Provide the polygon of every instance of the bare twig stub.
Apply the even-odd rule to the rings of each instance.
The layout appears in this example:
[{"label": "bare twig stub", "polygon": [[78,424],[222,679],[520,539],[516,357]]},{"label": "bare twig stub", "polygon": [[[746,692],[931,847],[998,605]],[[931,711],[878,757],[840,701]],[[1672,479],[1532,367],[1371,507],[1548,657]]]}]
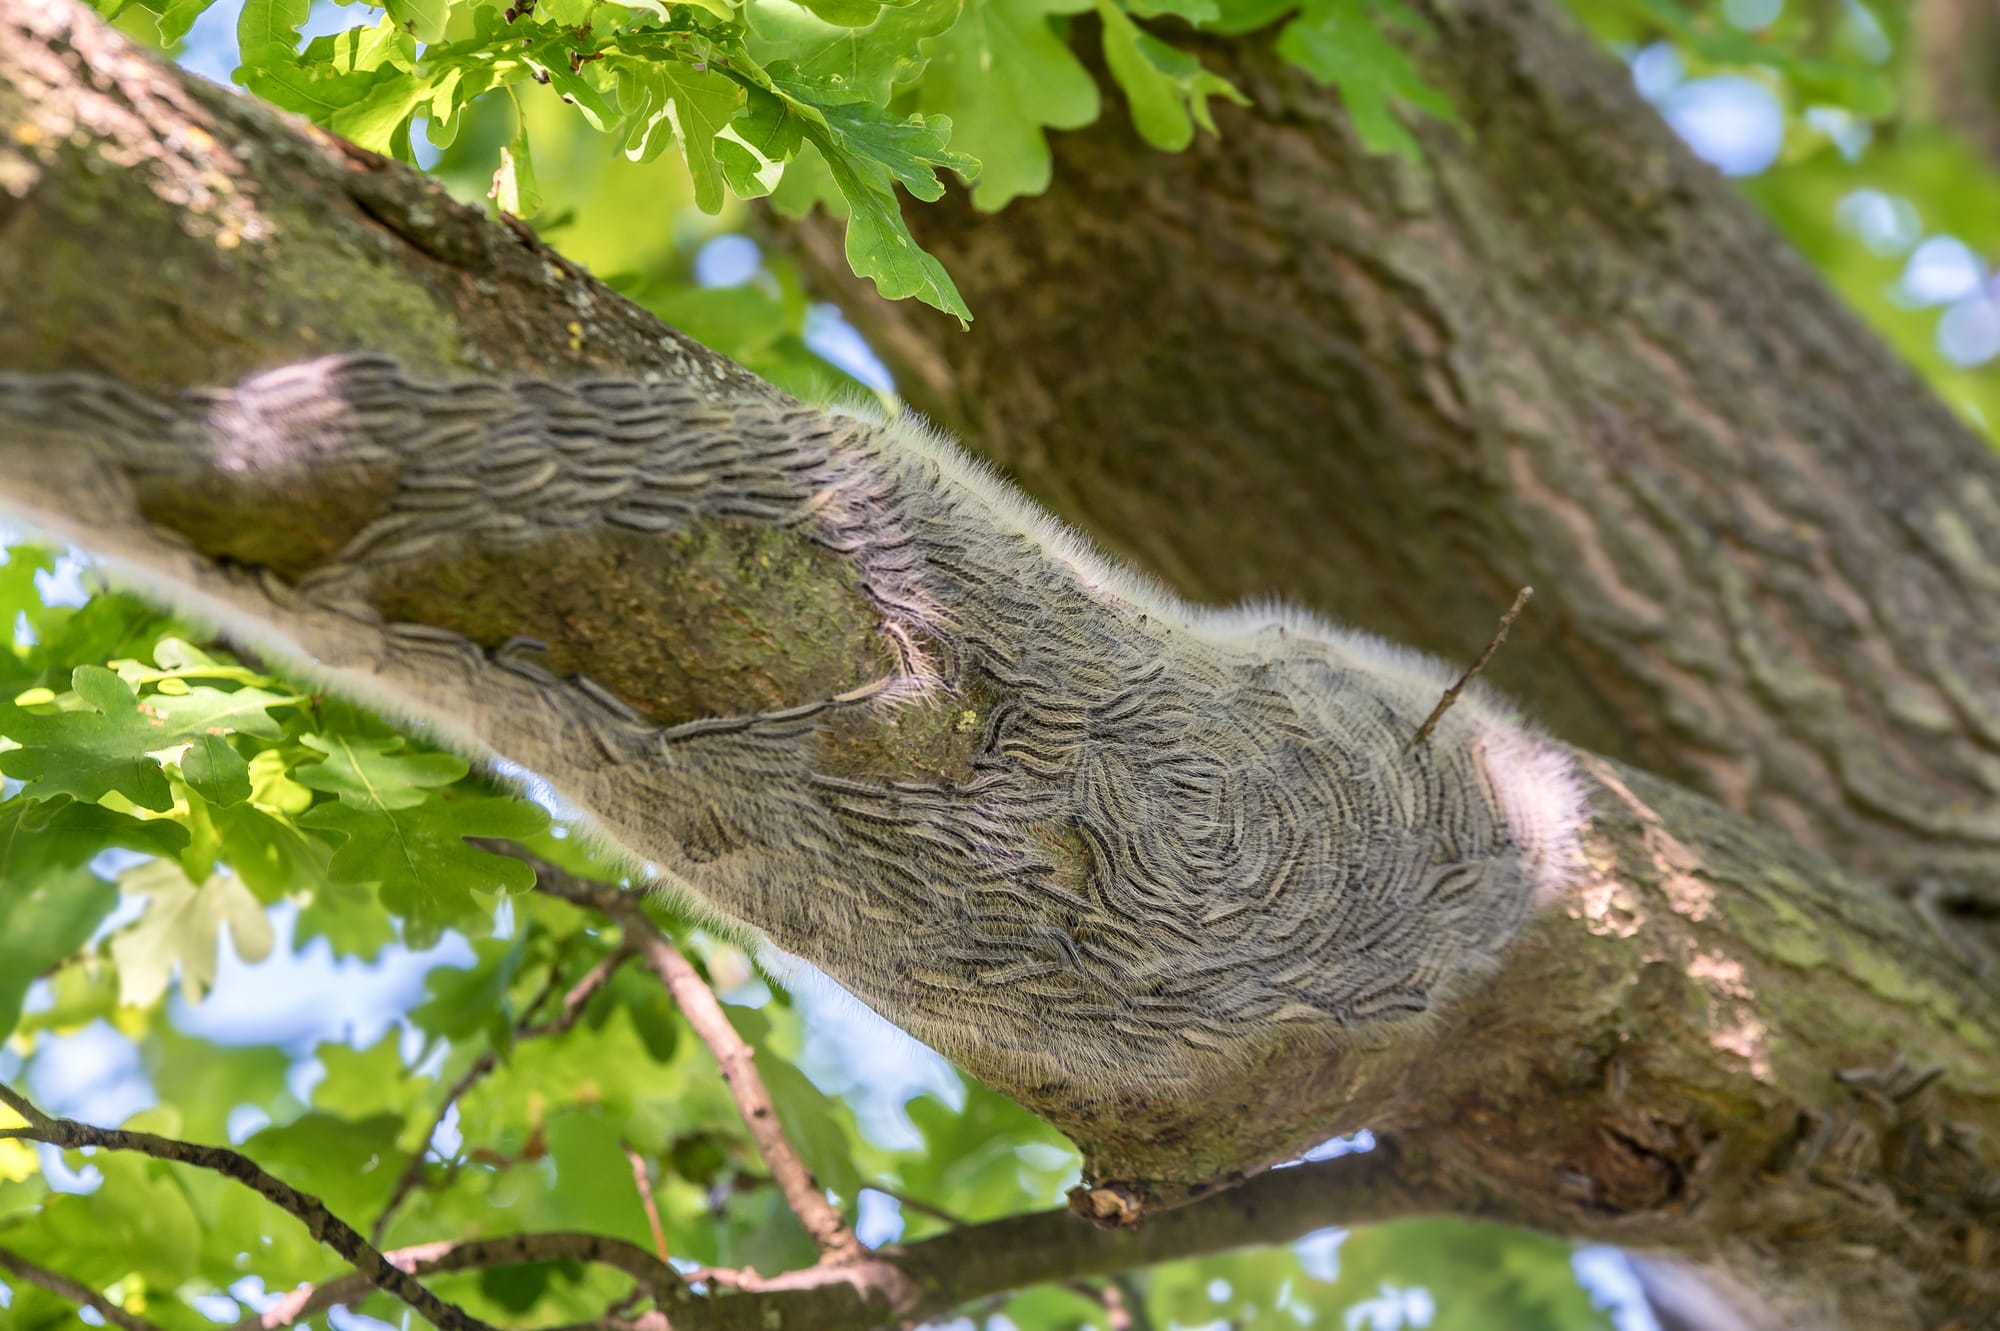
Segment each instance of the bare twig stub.
[{"label": "bare twig stub", "polygon": [[300,1191],[269,1173],[247,1156],[228,1148],[187,1142],[143,1132],[107,1129],[45,1114],[12,1089],[0,1086],[0,1099],[27,1120],[24,1127],[0,1129],[0,1137],[40,1141],[66,1149],[96,1148],[131,1152],[211,1170],[243,1183],[303,1223],[314,1238],[347,1259],[367,1283],[399,1299],[443,1331],[498,1331],[491,1325],[431,1292],[411,1274],[395,1266],[370,1242],[314,1195]]},{"label": "bare twig stub", "polygon": [[1533,587],[1522,587],[1512,604],[1501,618],[1494,636],[1464,673],[1447,688],[1436,705],[1420,726],[1406,746],[1406,751],[1414,750],[1428,739],[1434,728],[1468,685],[1479,675],[1506,638],[1508,631],[1533,595]]}]

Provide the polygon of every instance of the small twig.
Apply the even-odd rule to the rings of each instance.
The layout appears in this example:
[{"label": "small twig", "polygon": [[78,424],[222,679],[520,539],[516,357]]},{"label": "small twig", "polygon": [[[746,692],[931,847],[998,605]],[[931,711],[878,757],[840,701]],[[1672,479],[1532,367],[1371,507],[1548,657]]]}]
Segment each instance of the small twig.
[{"label": "small twig", "polygon": [[1467,686],[1480,674],[1507,636],[1509,630],[1533,594],[1533,587],[1523,587],[1517,594],[1511,606],[1502,616],[1492,639],[1465,672],[1445,690],[1439,701],[1404,748],[1406,752],[1413,750],[1426,741],[1437,724]]},{"label": "small twig", "polygon": [[[384,1254],[389,1263],[415,1276],[551,1261],[577,1261],[604,1264],[626,1273],[658,1304],[686,1303],[694,1297],[684,1281],[672,1268],[634,1244],[606,1236],[568,1231],[513,1234],[496,1238],[415,1245]],[[360,1275],[348,1275],[319,1286],[301,1285],[264,1313],[243,1319],[231,1331],[277,1331],[332,1307],[355,1301],[369,1292],[373,1286]]]},{"label": "small twig", "polygon": [[546,862],[536,861],[540,889],[552,895],[597,909],[622,925],[627,939],[673,997],[687,1021],[715,1057],[753,1141],[784,1198],[826,1261],[859,1260],[866,1251],[838,1211],[830,1204],[783,1131],[770,1096],[754,1066],[754,1053],[730,1024],[711,988],[645,913],[638,899],[610,885],[588,882]]},{"label": "small twig", "polygon": [[108,1324],[124,1331],[164,1331],[158,1324],[133,1314],[107,1299],[94,1289],[80,1282],[37,1265],[4,1248],[0,1248],[0,1270],[96,1313]]},{"label": "small twig", "polygon": [[[432,1143],[453,1106],[478,1082],[498,1067],[498,1052],[488,1047],[474,1061],[449,1089],[418,1149],[411,1155],[370,1229],[370,1239],[379,1246],[393,1217],[422,1181]],[[558,1014],[544,1024],[529,1024],[558,986],[559,970],[554,967],[543,989],[524,1012],[515,1032],[516,1041],[558,1036],[572,1029],[592,997],[635,952],[629,947],[620,947],[599,960],[564,996]]]},{"label": "small twig", "polygon": [[896,1202],[902,1209],[935,1219],[954,1229],[966,1227],[970,1222],[950,1211],[924,1200],[876,1183],[870,1183],[863,1186]]},{"label": "small twig", "polygon": [[418,1148],[407,1161],[383,1207],[371,1225],[370,1236],[376,1244],[381,1242],[392,1219],[421,1181],[433,1141],[452,1107],[465,1092],[497,1066],[497,1054],[490,1048],[482,1052],[451,1087]]},{"label": "small twig", "polygon": [[1143,1292],[1137,1281],[1130,1272],[1120,1272],[1109,1277],[1107,1289],[1115,1289],[1118,1293],[1130,1331],[1154,1331],[1154,1324],[1147,1310]]},{"label": "small twig", "polygon": [[377,1248],[315,1196],[299,1190],[272,1175],[247,1156],[229,1148],[197,1144],[144,1132],[109,1129],[46,1115],[12,1089],[0,1085],[0,1099],[27,1120],[26,1126],[0,1129],[0,1139],[38,1140],[65,1149],[97,1148],[132,1152],[207,1169],[241,1182],[299,1220],[315,1239],[346,1258],[370,1285],[396,1297],[444,1331],[498,1331],[491,1325],[436,1295],[409,1274],[390,1263]]},{"label": "small twig", "polygon": [[1134,1331],[1134,1318],[1122,1288],[1114,1281],[1107,1280],[1095,1292],[1105,1311],[1108,1331]]},{"label": "small twig", "polygon": [[[31,1129],[44,1127],[51,1122],[50,1118],[25,1098],[4,1083],[0,1083],[0,1103],[14,1110]],[[20,1129],[0,1129],[0,1137],[22,1137],[33,1139],[31,1135]]]},{"label": "small twig", "polygon": [[646,1161],[630,1144],[620,1142],[632,1168],[636,1187],[648,1221],[658,1258],[663,1262],[668,1261],[670,1254],[660,1214],[652,1187]]},{"label": "small twig", "polygon": [[517,1038],[526,1039],[557,1037],[567,1033],[580,1019],[591,999],[606,985],[625,962],[637,955],[637,950],[629,945],[621,945],[596,962],[565,994],[557,1016],[544,1023],[525,1026],[518,1031]]}]

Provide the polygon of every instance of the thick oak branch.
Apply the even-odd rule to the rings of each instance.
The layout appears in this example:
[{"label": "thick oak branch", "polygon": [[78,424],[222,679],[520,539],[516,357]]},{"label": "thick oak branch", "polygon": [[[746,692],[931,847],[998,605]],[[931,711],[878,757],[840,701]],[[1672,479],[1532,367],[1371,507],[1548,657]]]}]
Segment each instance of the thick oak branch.
[{"label": "thick oak branch", "polygon": [[[380,362],[348,361],[260,381],[260,397],[197,397],[220,415],[176,416],[152,397],[120,396],[121,421],[162,427],[131,430],[133,467],[106,488],[65,488],[61,467],[96,465],[86,451],[39,453],[45,473],[13,472],[9,482],[60,517],[65,495],[112,494],[145,508],[151,528],[182,533],[150,552],[209,593],[262,597],[280,619],[303,604],[303,620],[278,626],[309,638],[338,619],[446,663],[423,681],[428,716],[458,709],[473,727],[495,700],[488,692],[442,684],[465,660],[487,681],[527,679],[578,725],[478,732],[503,754],[586,769],[635,735],[675,741],[717,733],[743,708],[741,657],[770,649],[755,633],[724,642],[699,636],[719,617],[687,609],[749,607],[748,620],[798,629],[768,658],[759,716],[795,739],[830,713],[860,718],[817,751],[816,792],[867,793],[865,777],[894,777],[879,787],[984,816],[974,770],[1011,780],[1059,751],[1087,764],[1101,759],[1088,727],[1121,718],[1046,703],[1063,695],[1036,676],[1029,688],[995,673],[994,693],[958,692],[931,641],[887,633],[882,588],[949,585],[959,619],[989,635],[963,640],[1000,661],[1030,635],[1022,606],[1048,590],[1124,585],[1073,547],[1047,564],[1071,581],[1035,585],[1027,597],[975,558],[951,575],[961,579],[901,583],[897,551],[941,549],[928,522],[941,512],[991,521],[996,504],[916,445],[895,478],[934,507],[915,512],[910,536],[869,526],[872,509],[841,507],[842,492],[798,502],[778,443],[796,444],[804,433],[822,452],[811,465],[878,460],[860,427],[828,427],[512,234],[454,205],[410,174],[364,159],[161,68],[56,0],[0,2],[0,151],[9,195],[0,201],[0,301],[32,318],[0,330],[0,366],[14,372],[33,419],[52,403],[100,406],[104,375],[148,388],[235,382],[244,372],[347,348],[397,353],[442,380],[532,367],[559,380],[587,369],[616,372],[626,382],[590,388],[416,385]],[[936,961],[971,932],[927,920],[929,932],[829,914],[783,942],[813,947],[827,932],[871,939],[872,952],[844,954],[848,979],[891,1014],[933,1021],[938,1038],[990,1061],[977,1069],[1066,1127],[1090,1147],[1101,1180],[1128,1186],[1135,1206],[1188,1200],[1328,1133],[1368,1125],[1393,1135],[1422,1208],[1495,1216],[1727,1264],[1770,1290],[1769,1326],[1931,1326],[2000,1316],[2000,1292],[1979,1254],[1995,1224],[2000,1163],[2000,1025],[1994,998],[1957,969],[1920,920],[1864,881],[1702,800],[1596,759],[1586,762],[1592,802],[1582,874],[1557,882],[1501,874],[1498,887],[1541,886],[1534,899],[1506,897],[1531,917],[1500,920],[1488,950],[1473,948],[1443,966],[1439,1002],[1423,1022],[1321,1027],[1312,1038],[1275,1039],[1247,1063],[1175,1063],[1159,1025],[1129,1030],[1116,1024],[1159,1003],[1179,1002],[1222,921],[1205,921],[1153,991],[1104,1013],[1086,1004],[1058,1005],[1051,1020],[1074,1022],[1054,1049],[1006,1047],[1006,1004],[1069,976],[1059,959],[1117,946],[1115,929],[1096,937],[1073,925],[1043,937],[1048,958],[1035,957],[1007,985],[942,987],[927,1008]],[[1411,439],[1453,448],[1438,494],[1478,497],[1507,474],[1507,494],[1530,496],[1497,526],[1400,521],[1376,533],[1375,557],[1425,558],[1412,532],[1445,532],[1444,548],[1491,545],[1513,567],[1540,550],[1558,575],[1576,566],[1622,585],[1641,576],[1650,590],[1605,621],[1621,624],[1639,655],[1622,664],[1585,634],[1563,651],[1525,631],[1501,660],[1613,680],[1666,667],[1677,641],[1702,655],[1699,675],[1740,681],[1753,678],[1776,698],[1800,675],[1766,635],[1780,625],[1797,658],[1843,671],[1869,662],[1943,662],[1902,711],[1932,721],[1897,730],[1889,715],[1824,696],[1777,712],[1833,727],[1837,713],[1881,719],[1880,750],[1778,727],[1771,752],[1846,772],[1841,807],[1910,755],[1925,772],[1968,775],[1992,743],[1975,656],[1938,641],[1930,653],[1876,653],[1867,634],[1837,662],[1801,627],[1822,623],[1816,588],[1798,580],[1837,566],[1844,582],[1870,590],[1835,600],[1861,619],[1933,611],[1956,624],[1991,589],[1970,510],[1940,508],[1945,464],[1965,462],[1952,479],[1984,476],[1947,425],[1916,411],[1916,428],[1894,437],[1924,465],[1921,477],[1877,477],[1873,488],[1901,506],[1886,517],[1880,500],[1853,516],[1874,543],[1856,547],[1880,566],[1851,567],[1829,536],[1758,523],[1787,507],[1805,507],[1824,482],[1843,505],[1855,498],[1837,471],[1874,465],[1830,415],[1793,418],[1788,396],[1755,380],[1740,383],[1738,407],[1784,442],[1795,473],[1774,462],[1729,481],[1737,525],[1704,525],[1705,469],[1624,499],[1630,527],[1576,518],[1566,494],[1597,476],[1614,489],[1645,468],[1619,471],[1576,441],[1636,439],[1642,457],[1666,464],[1695,448],[1702,467],[1733,467],[1728,441],[1740,437],[1682,416],[1686,434],[1595,432],[1576,428],[1605,403],[1628,400],[1553,393],[1555,336],[1526,307],[1510,341],[1534,352],[1513,373],[1458,378],[1454,358],[1427,342],[1446,325],[1388,317],[1394,307],[1365,303],[1371,290],[1429,286],[1424,262],[1454,252],[1435,219],[1456,214],[1419,188],[1407,210],[1414,232],[1371,249],[1365,227],[1312,271],[1333,286],[1302,307],[1288,285],[1255,288],[1270,324],[1245,316],[1238,376],[1285,400],[1309,374],[1277,344],[1328,310],[1376,311],[1376,333],[1346,345],[1344,382],[1380,413],[1354,436],[1422,455]],[[336,554],[365,530],[370,578],[428,548],[405,527],[381,519],[387,496],[454,492],[392,451],[402,429],[444,432],[463,419],[510,422],[541,411],[542,435],[614,439],[625,428],[674,431],[675,468],[651,470],[617,495],[621,521],[643,531],[683,490],[726,484],[687,460],[724,435],[774,450],[726,491],[782,533],[817,526],[816,543],[762,545],[719,523],[711,541],[552,544],[529,560],[504,539],[457,550],[425,567],[436,577],[367,581]],[[1654,354],[1679,317],[1723,337],[1719,316],[1672,285],[1632,299],[1644,317],[1624,322],[1632,361],[1654,366],[1653,378],[1617,378],[1638,416],[1694,412],[1714,392],[1673,378],[1674,357]],[[1322,174],[1324,149],[1340,141],[1325,112],[1300,98],[1278,144],[1305,154],[1284,179],[1294,194],[1263,198],[1263,210],[1350,216],[1367,189],[1417,187],[1358,167],[1353,178]],[[1262,727],[1292,737],[1299,714],[1245,681],[1312,665],[1288,629],[1257,640],[1269,660],[1219,674],[1216,744]],[[1578,229],[1565,244],[1517,253],[1504,233],[1484,233],[1496,271],[1539,264],[1544,280],[1560,279],[1597,230],[1623,223],[1585,203],[1529,194],[1512,202],[1545,225]],[[1469,799],[1476,726],[1504,724],[1504,713],[1468,695],[1421,750],[1424,797]],[[1142,855],[1125,828],[1099,845],[1065,822],[1024,863],[1066,885],[1080,913],[1103,886],[1096,865]],[[618,819],[691,798],[710,775],[669,761],[645,769],[651,786],[633,787],[631,768],[605,761],[592,810]],[[1136,652],[1119,690],[1156,679],[1156,664],[1189,673],[1201,658],[1160,624],[1133,627],[1111,614],[1078,620],[1102,632],[1092,652]],[[1979,848],[1986,813],[1977,798],[1909,811],[1887,787],[1888,823],[1935,833],[1946,857]],[[794,845],[761,848],[794,891],[738,901],[741,917],[767,926],[795,925],[808,876],[841,867]],[[1511,83],[1519,68],[1498,62],[1493,98],[1522,97],[1515,112],[1493,111],[1492,150],[1540,162],[1543,176],[1562,175],[1534,136],[1515,138],[1511,119],[1573,114]],[[544,494],[540,455],[480,454],[488,498],[546,500],[557,523],[570,503],[597,515],[576,493]],[[1139,406],[1117,383],[1099,382],[1098,424],[1113,438],[1217,419],[1199,411]],[[256,488],[258,444],[302,439],[324,445],[307,459],[325,484],[284,491],[284,508]],[[1071,1256],[1101,1241],[1071,1229],[1047,1244],[994,1245],[991,1263],[1020,1262],[1057,1276],[1083,1275]],[[918,919],[959,879],[880,860],[884,896]],[[1433,347],[1422,400],[1371,399],[1369,367],[1398,363],[1398,349]],[[1771,784],[1769,798],[1739,799],[1827,844],[1811,791]],[[696,819],[673,847],[692,875],[742,849],[734,828],[703,829]],[[1333,545],[1302,562],[1297,548],[1253,557],[1243,539],[1214,542],[1220,587],[1273,558],[1288,566],[1334,558]],[[1096,807],[1127,808],[1158,777],[1134,761],[1087,785]],[[1489,889],[1411,850],[1426,903]],[[1344,1017],[1380,1015],[1377,1004],[1430,1003],[1433,995],[1362,986],[1337,998]],[[1493,861],[1527,851],[1478,819],[1477,803],[1453,804],[1453,836],[1492,838]],[[878,681],[919,682],[916,710],[929,729],[871,707]],[[1690,714],[1728,755],[1736,710],[1757,689],[1722,688],[1716,716]],[[1435,700],[1435,688],[1384,705],[1396,753]],[[367,428],[260,434],[334,402]],[[1787,576],[1721,559],[1718,551],[1771,550],[1793,539]],[[761,798],[797,797],[801,768],[752,770]],[[619,615],[565,621],[581,589],[622,598]],[[1200,1213],[1152,1214],[1135,1239],[1107,1236],[1102,1244],[1153,1242]],[[1041,390],[1025,382],[984,398],[998,423]],[[1180,1093],[1101,1082],[1107,1068],[1136,1067]],[[1248,247],[1265,233],[1227,210],[1208,226]],[[1468,400],[1520,411],[1470,431],[1458,406]],[[1825,368],[1839,349],[1810,333],[1802,349],[1772,351]],[[1653,207],[1673,212],[1677,177],[1640,187]],[[1155,365],[1149,379],[1199,379],[1185,372],[1202,354],[1184,345],[1171,374]],[[1774,276],[1773,299],[1809,289],[1792,267]],[[1168,806],[1150,826],[1214,829]],[[848,537],[875,560],[860,573],[836,548]],[[1481,33],[1517,12],[1505,7],[1462,20]],[[1320,825],[1274,815],[1255,829],[1295,832]],[[1866,411],[1858,387],[1835,385],[1843,410]],[[1318,985],[1338,968],[1301,965],[1297,984]],[[998,842],[946,838],[909,856]],[[1171,1078],[1193,1067],[1209,1078],[1193,1094]],[[1356,789],[1409,777],[1401,768],[1372,773]],[[1470,180],[1464,160],[1440,167],[1440,181]],[[997,862],[986,887],[1009,891],[1009,865]],[[54,415],[87,441],[92,417]],[[100,377],[49,381],[42,372],[83,369]],[[1190,1242],[1225,1247],[1233,1238],[1209,1229]],[[1305,1171],[1269,1176],[1258,1188],[1281,1189]],[[1311,468],[1274,444],[1281,469]],[[1966,626],[1975,646],[2000,618]],[[1605,309],[1587,302],[1570,315],[1600,321]],[[1289,1007],[1263,1011],[1275,1023],[1302,1019]],[[1682,605],[1676,589],[1699,583],[1701,598]],[[1036,317],[1000,321],[1031,337]],[[1139,528],[1112,515],[1110,529],[1126,537]],[[1590,618],[1579,599],[1564,632]],[[1325,409],[1324,383],[1301,396]],[[1111,374],[1105,355],[1075,358]],[[631,558],[647,576],[618,580]],[[1099,666],[1089,653],[1055,662]],[[1310,743],[1284,750],[1289,758],[1316,751]]]}]

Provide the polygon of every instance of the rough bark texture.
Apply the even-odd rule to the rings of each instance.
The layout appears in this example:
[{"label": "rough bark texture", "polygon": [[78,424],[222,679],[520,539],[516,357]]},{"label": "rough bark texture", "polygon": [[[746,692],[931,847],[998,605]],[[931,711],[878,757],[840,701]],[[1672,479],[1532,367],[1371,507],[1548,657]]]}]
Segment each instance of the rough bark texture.
[{"label": "rough bark texture", "polygon": [[1919,109],[1950,126],[1991,161],[2000,162],[2000,11],[1988,0],[1923,0],[1912,13],[1912,45],[1917,77],[1913,79]]},{"label": "rough bark texture", "polygon": [[977,316],[969,334],[915,306],[890,307],[854,289],[823,229],[801,247],[810,267],[854,296],[846,302],[917,407],[967,435],[1055,510],[1204,600],[1279,592],[1400,641],[1469,660],[1518,585],[1538,593],[1492,676],[1567,739],[1673,777],[1899,888],[1937,882],[1947,897],[2000,899],[2000,460],[1916,381],[1716,174],[1691,156],[1632,90],[1627,73],[1542,0],[1435,0],[1422,68],[1457,104],[1467,132],[1426,123],[1424,166],[1367,156],[1329,95],[1258,39],[1193,44],[1253,102],[1218,109],[1221,132],[1172,157],[1141,146],[1116,107],[1091,129],[1057,137],[1054,187],[989,218],[954,199],[911,214],[919,236],[957,277]]},{"label": "rough bark texture", "polygon": [[[1528,6],[1485,0],[1444,15],[1479,148],[1439,140],[1423,177],[1355,157],[1328,102],[1250,47],[1216,53],[1259,100],[1259,116],[1231,122],[1231,149],[1166,162],[1096,132],[1072,144],[1059,196],[1030,207],[1017,233],[964,219],[936,233],[979,301],[981,332],[928,349],[908,323],[887,327],[931,402],[981,426],[1054,502],[1197,590],[1217,595],[1277,585],[1433,648],[1473,645],[1511,584],[1532,575],[1559,604],[1502,654],[1518,688],[1574,737],[1651,759],[1769,817],[1770,831],[1610,761],[1588,760],[1595,788],[1587,870],[1468,1004],[1441,1019],[1423,1047],[1352,1052],[1282,1069],[1303,1098],[1239,1129],[1253,1143],[1372,1125],[1398,1144],[1364,1173],[1362,1216],[1455,1210],[1656,1249],[1730,1274],[1756,1326],[1929,1328],[2000,1323],[1989,1245],[2000,1214],[2000,1008],[1900,903],[1859,875],[1908,867],[1921,845],[1970,874],[1992,867],[2000,594],[1993,462],[1821,295],[1764,231],[1642,127],[1619,149],[1604,126],[1634,120],[1615,79]],[[486,223],[422,181],[158,66],[56,0],[0,2],[0,257],[0,367],[98,369],[143,385],[230,382],[248,370],[341,348],[389,351],[437,373],[506,370],[707,376],[762,390],[516,233]],[[1243,1228],[1302,1175],[1282,1172],[1165,1221],[1174,1242],[1104,1241],[1045,1217],[936,1282],[937,1309],[984,1290],[1284,1236],[1337,1218],[1306,1207],[1278,1227]],[[245,512],[246,538],[299,525],[291,512]],[[785,1324],[863,1325],[809,1302]],[[1782,833],[1853,856],[1844,873]]]}]

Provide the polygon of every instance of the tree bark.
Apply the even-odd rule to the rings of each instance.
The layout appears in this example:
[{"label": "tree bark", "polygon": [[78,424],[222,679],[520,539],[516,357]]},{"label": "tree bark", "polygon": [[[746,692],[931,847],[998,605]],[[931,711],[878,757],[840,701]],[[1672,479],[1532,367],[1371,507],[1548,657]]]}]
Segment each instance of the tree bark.
[{"label": "tree bark", "polygon": [[[1077,279],[981,326],[1031,358],[1037,314],[1084,373],[964,371],[963,410],[1049,446],[1020,460],[1127,547],[1162,559],[1190,586],[1220,592],[1268,568],[1388,566],[1402,583],[1349,590],[1382,621],[1405,594],[1426,643],[1490,622],[1484,599],[1537,558],[1576,565],[1558,640],[1516,642],[1501,658],[1560,673],[1589,698],[1551,709],[1569,727],[1712,778],[1808,841],[1854,851],[1857,875],[1711,804],[1609,760],[1584,759],[1593,802],[1580,880],[1541,910],[1497,970],[1418,1038],[1380,1049],[1292,1050],[1242,1078],[1239,1096],[1091,1140],[1092,1118],[1036,1106],[1081,1137],[1102,1180],[1147,1180],[1146,1206],[1204,1196],[1328,1133],[1366,1126],[1393,1133],[1394,1150],[1366,1167],[1365,1215],[1456,1211],[1643,1247],[1729,1274],[1762,1328],[1974,1326],[2000,1319],[2000,1282],[1984,1255],[2000,1214],[2000,1001],[1939,948],[1917,915],[1860,876],[1891,861],[1836,840],[1816,819],[1833,797],[1763,773],[1779,764],[1941,781],[1974,795],[1994,735],[1975,682],[1999,616],[1977,512],[1926,480],[1987,481],[1991,462],[1868,345],[1816,328],[1755,344],[1787,365],[1853,370],[1802,404],[1740,357],[1754,302],[1688,256],[1654,272],[1605,238],[1663,230],[1699,253],[1764,261],[1738,285],[1815,312],[1816,287],[1747,239],[1700,239],[1670,158],[1657,164],[1643,226],[1606,161],[1565,159],[1515,125],[1598,114],[1584,87],[1565,105],[1502,59],[1486,75],[1492,106],[1460,96],[1496,158],[1529,160],[1549,191],[1480,196],[1497,217],[1444,206],[1479,154],[1441,157],[1431,185],[1349,157],[1320,161],[1338,122],[1300,87],[1289,117],[1247,146],[1295,154],[1289,174],[1197,191],[1188,205],[1225,210],[1196,231],[1211,250],[1272,251],[1271,218],[1361,218],[1401,196],[1399,235],[1356,238],[1232,288],[1243,307],[1155,262],[1170,224],[1126,161],[1131,211],[1073,220],[1105,246],[1128,220],[1143,268],[1220,324],[1141,349],[1149,373],[1070,343],[1079,310],[1110,297]],[[147,388],[230,382],[250,370],[346,349],[388,352],[435,373],[645,374],[762,398],[771,391],[647,317],[517,231],[490,224],[423,180],[162,66],[59,0],[0,2],[0,285],[0,368],[95,370]],[[1234,412],[1247,401],[1346,421],[1355,496],[1292,513],[1300,542],[1260,549],[1241,514],[1195,508],[1169,526],[1185,445],[1194,475],[1234,497],[1233,467],[1273,484],[1323,470],[1269,420]],[[1004,1263],[1013,1285],[1158,1257],[1144,1238],[1097,1258],[1100,1240],[1048,1218],[1024,1223]],[[281,558],[314,513],[227,503],[210,514],[250,556]],[[1230,1197],[1166,1220],[1175,1256],[1233,1246],[1251,1231]],[[1960,802],[1938,836],[1938,856],[1977,864],[1982,804]],[[1189,329],[1173,301],[1137,282],[1117,296],[1142,324]],[[1623,709],[1669,678],[1693,689],[1671,719]],[[1700,732],[1742,759],[1696,764],[1664,737]],[[1918,693],[1870,707],[1860,688],[1893,666]],[[1131,449],[1088,451],[1062,418],[1073,410]],[[1570,285],[1565,323],[1527,298],[1538,282]],[[1287,1171],[1247,1183],[1246,1207],[1297,1186]],[[605,627],[604,653],[643,657],[645,618],[625,641]],[[1726,731],[1733,724],[1769,740],[1767,764]],[[1147,500],[1122,479],[1144,468],[1167,489]],[[1485,269],[1513,306],[1462,288]],[[1588,322],[1614,328],[1609,346],[1562,332]],[[1770,435],[1760,474],[1731,454]],[[1798,525],[1823,512],[1849,524],[1835,535]],[[1398,449],[1429,458],[1428,473],[1399,473]],[[1925,612],[1956,636],[1933,640],[1910,621]],[[1870,453],[1850,416],[1883,427]],[[1264,505],[1254,526],[1269,532],[1287,512]],[[1489,544],[1495,572],[1466,572]],[[1300,1231],[1336,1217],[1300,1210]]]},{"label": "tree bark", "polygon": [[1423,122],[1421,166],[1363,152],[1331,94],[1277,56],[1269,39],[1183,40],[1252,99],[1217,109],[1220,132],[1173,156],[1142,146],[1116,109],[1087,130],[1057,136],[1054,185],[989,217],[959,195],[910,216],[919,237],[956,276],[976,315],[968,334],[918,308],[881,303],[846,275],[829,228],[787,230],[814,276],[834,285],[915,406],[971,439],[1047,506],[1201,600],[1279,594],[1451,659],[1470,660],[1516,586],[1538,593],[1490,676],[1566,739],[1674,778],[1888,883],[2000,908],[2000,461],[1824,286],[1731,188],[1671,135],[1617,64],[1544,0],[1433,0],[1434,38],[1415,43],[1425,77],[1453,97],[1466,129]]},{"label": "tree bark", "polygon": [[2000,164],[2000,12],[1984,0],[1924,0],[1912,10],[1911,98],[1916,111],[1951,127],[1990,162]]}]

